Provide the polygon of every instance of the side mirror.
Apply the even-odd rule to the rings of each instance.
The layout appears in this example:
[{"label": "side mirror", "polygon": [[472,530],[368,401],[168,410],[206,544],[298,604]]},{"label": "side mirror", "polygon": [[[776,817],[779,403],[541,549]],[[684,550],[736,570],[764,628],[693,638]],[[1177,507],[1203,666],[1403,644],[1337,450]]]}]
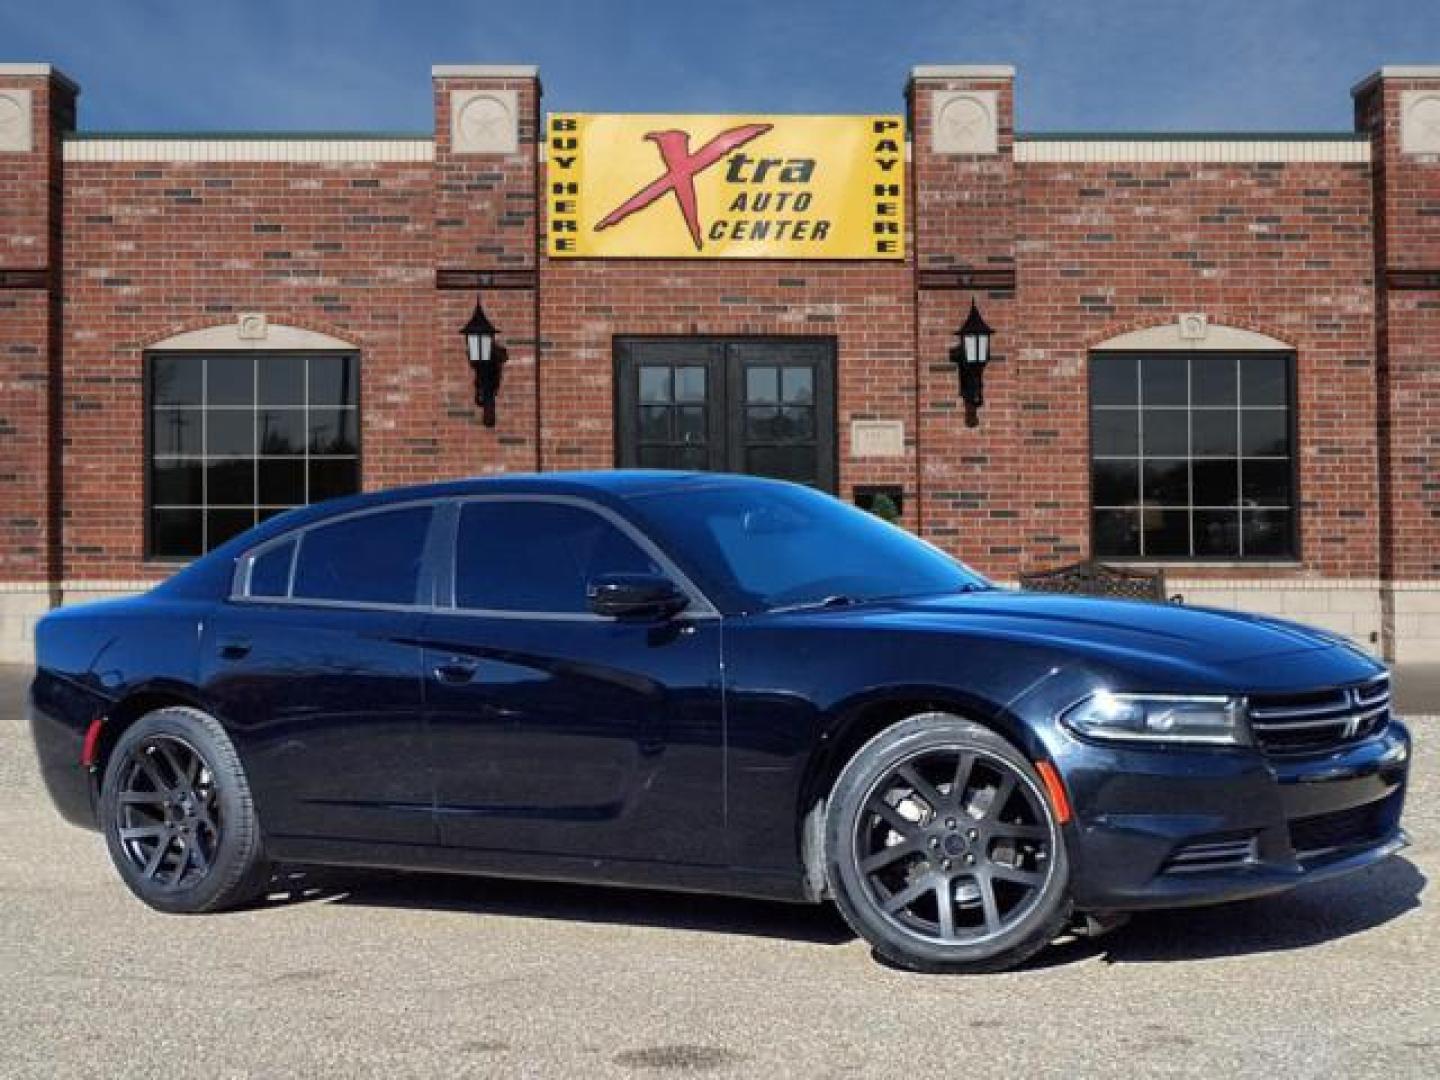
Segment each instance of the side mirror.
[{"label": "side mirror", "polygon": [[593,613],[604,616],[625,619],[667,619],[677,614],[688,605],[689,599],[671,580],[661,575],[639,574],[607,574],[590,581],[587,592],[589,607]]}]

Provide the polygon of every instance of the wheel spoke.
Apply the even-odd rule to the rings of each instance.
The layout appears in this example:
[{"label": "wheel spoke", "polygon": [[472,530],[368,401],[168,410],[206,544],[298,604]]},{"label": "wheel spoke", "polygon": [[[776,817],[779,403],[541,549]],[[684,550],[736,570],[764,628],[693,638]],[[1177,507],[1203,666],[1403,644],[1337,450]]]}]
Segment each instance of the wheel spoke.
[{"label": "wheel spoke", "polygon": [[172,886],[179,885],[190,862],[191,856],[195,846],[193,839],[178,838],[179,851],[170,882]]},{"label": "wheel spoke", "polygon": [[195,834],[190,845],[190,856],[201,875],[208,873],[210,866],[210,856],[206,854],[203,844],[197,834]]},{"label": "wheel spoke", "polygon": [[162,862],[164,857],[170,846],[172,838],[167,834],[154,847],[142,871],[144,878],[149,879],[154,877]]},{"label": "wheel spoke", "polygon": [[974,876],[981,897],[986,929],[993,932],[999,930],[1001,925],[1001,920],[992,880],[989,874],[983,873]]},{"label": "wheel spoke", "polygon": [[148,753],[141,752],[136,759],[140,766],[155,786],[156,792],[167,793],[173,791],[172,786],[165,781]]},{"label": "wheel spoke", "polygon": [[938,814],[946,800],[930,783],[921,776],[915,768],[907,764],[896,770],[896,775],[908,785],[923,799],[933,812]]},{"label": "wheel spoke", "polygon": [[975,761],[975,754],[968,752],[962,752],[959,756],[951,790],[951,800],[958,807],[964,807],[964,794],[969,782]]},{"label": "wheel spoke", "polygon": [[1005,864],[992,861],[989,868],[990,876],[1024,885],[1035,887],[1040,886],[1044,880],[1044,874],[1040,872],[1027,870]]},{"label": "wheel spoke", "polygon": [[1013,774],[1007,772],[1003,775],[984,816],[990,819],[997,819],[1008,801],[1016,786],[1016,780]]},{"label": "wheel spoke", "polygon": [[941,939],[952,939],[956,937],[954,900],[952,879],[941,877],[935,886],[936,900],[939,919],[939,926]]},{"label": "wheel spoke", "polygon": [[901,891],[890,896],[884,903],[884,909],[887,914],[895,914],[907,907],[916,899],[935,886],[934,875],[927,874],[913,882]]},{"label": "wheel spoke", "polygon": [[129,790],[121,792],[119,799],[121,804],[144,805],[162,804],[167,800],[164,791],[143,791]]},{"label": "wheel spoke", "polygon": [[906,837],[911,837],[916,833],[918,826],[902,815],[897,808],[891,805],[878,795],[871,798],[867,806],[870,812],[881,818],[897,832]]},{"label": "wheel spoke", "polygon": [[169,827],[162,824],[131,827],[121,827],[120,832],[120,840],[127,841],[166,836],[169,832]]},{"label": "wheel spoke", "polygon": [[157,751],[164,759],[175,779],[169,786],[178,793],[184,792],[190,787],[187,777],[187,770],[176,757],[170,745],[166,743],[162,743],[157,746]]},{"label": "wheel spoke", "polygon": [[861,873],[870,874],[889,865],[899,859],[916,853],[921,850],[921,844],[916,840],[906,840],[887,847],[866,857],[860,864]]}]

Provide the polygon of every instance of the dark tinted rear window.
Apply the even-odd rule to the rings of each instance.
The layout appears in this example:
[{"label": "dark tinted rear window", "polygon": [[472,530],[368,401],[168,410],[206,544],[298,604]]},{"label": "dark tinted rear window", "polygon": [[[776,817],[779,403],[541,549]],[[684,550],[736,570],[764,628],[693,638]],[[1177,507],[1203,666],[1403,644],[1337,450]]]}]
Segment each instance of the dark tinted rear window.
[{"label": "dark tinted rear window", "polygon": [[286,596],[288,591],[291,563],[296,541],[292,539],[265,550],[252,561],[247,594],[252,597],[274,598]]},{"label": "dark tinted rear window", "polygon": [[415,603],[427,531],[434,510],[427,505],[366,514],[310,529],[303,536],[295,567],[294,598],[368,603],[405,604]]}]

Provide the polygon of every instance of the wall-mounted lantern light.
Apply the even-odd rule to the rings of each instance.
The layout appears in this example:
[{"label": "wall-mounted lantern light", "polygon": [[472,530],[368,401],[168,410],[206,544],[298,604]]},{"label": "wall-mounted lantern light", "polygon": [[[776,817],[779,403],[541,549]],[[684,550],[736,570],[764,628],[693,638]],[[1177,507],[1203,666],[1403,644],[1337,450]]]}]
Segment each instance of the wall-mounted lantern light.
[{"label": "wall-mounted lantern light", "polygon": [[990,357],[990,341],[993,331],[981,316],[974,299],[964,322],[957,332],[960,341],[949,350],[950,361],[958,368],[961,396],[965,404],[965,424],[971,428],[979,425],[978,411],[983,405],[983,374]]},{"label": "wall-mounted lantern light", "polygon": [[506,350],[497,342],[497,330],[485,313],[478,296],[476,306],[470,318],[461,331],[466,343],[468,361],[474,373],[475,404],[482,409],[482,422],[488,428],[496,425],[496,400],[501,382],[502,370],[507,358]]}]

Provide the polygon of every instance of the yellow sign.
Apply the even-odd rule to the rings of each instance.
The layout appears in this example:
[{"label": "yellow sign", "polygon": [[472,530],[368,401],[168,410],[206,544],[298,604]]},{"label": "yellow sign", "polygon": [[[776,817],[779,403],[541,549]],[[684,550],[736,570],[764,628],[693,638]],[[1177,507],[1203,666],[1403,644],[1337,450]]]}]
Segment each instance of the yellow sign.
[{"label": "yellow sign", "polygon": [[787,259],[904,259],[904,126],[900,116],[711,116],[552,114],[547,125],[548,250],[551,257],[762,258]]}]

